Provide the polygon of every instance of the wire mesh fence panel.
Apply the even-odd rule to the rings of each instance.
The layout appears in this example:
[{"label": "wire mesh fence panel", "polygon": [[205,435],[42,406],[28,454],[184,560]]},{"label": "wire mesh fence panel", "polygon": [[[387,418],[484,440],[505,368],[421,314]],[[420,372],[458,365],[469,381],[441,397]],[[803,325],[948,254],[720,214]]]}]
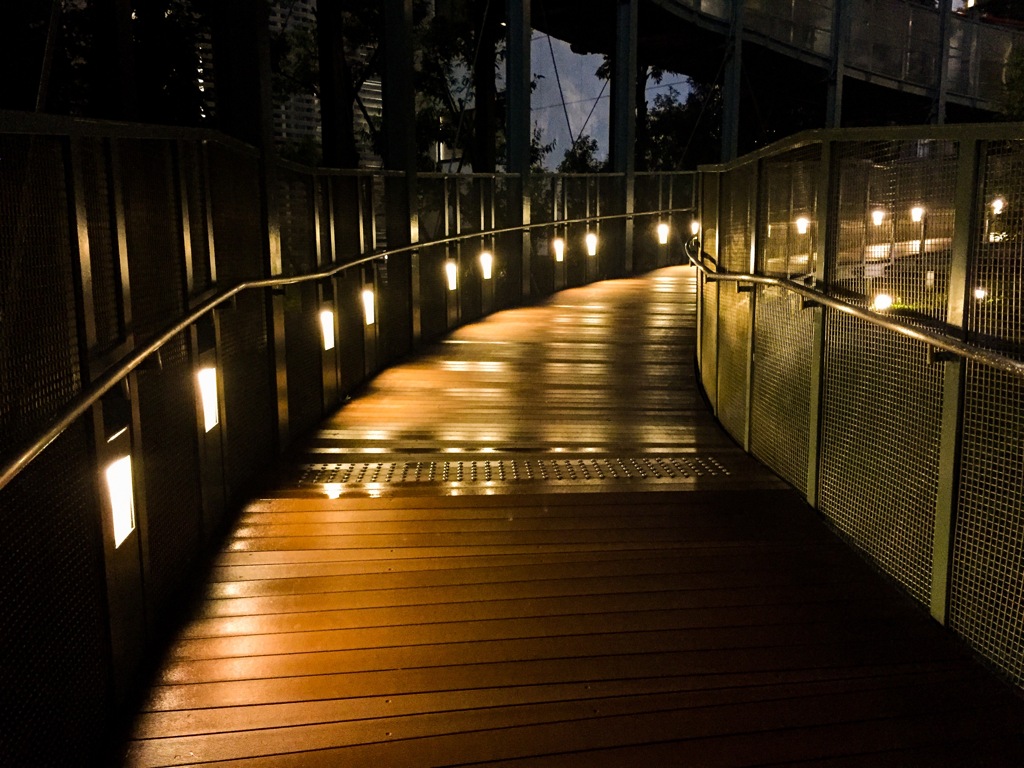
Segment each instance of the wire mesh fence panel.
[{"label": "wire mesh fence panel", "polygon": [[799,296],[775,286],[760,286],[757,291],[751,412],[751,452],[802,492],[806,493],[810,416],[811,371],[814,335],[814,311],[802,309]]},{"label": "wire mesh fence panel", "polygon": [[749,272],[751,268],[750,257],[754,233],[752,213],[756,201],[754,170],[749,165],[723,174],[721,202],[718,219],[719,253],[719,263],[724,270],[735,272]]},{"label": "wire mesh fence panel", "polygon": [[865,551],[918,600],[928,605],[931,589],[933,540],[938,488],[939,445],[943,387],[943,366],[928,365],[926,346],[844,314],[828,310],[825,324],[826,344],[819,503],[821,511],[857,546]]},{"label": "wire mesh fence panel", "polygon": [[817,253],[819,249],[817,213],[817,184],[821,151],[819,144],[768,159],[762,164],[761,203],[762,218],[758,249],[758,270],[765,275],[798,279],[815,274]]},{"label": "wire mesh fence panel", "polygon": [[[950,594],[949,624],[1018,685],[1024,683],[1024,422],[1024,381],[969,361],[966,366],[959,488]],[[988,146],[984,160],[982,188],[975,211],[973,258],[968,285],[966,325],[970,338],[1024,360],[1024,142],[994,142]]]},{"label": "wire mesh fence panel", "polygon": [[955,209],[958,145],[953,141],[922,140],[883,142],[845,142],[835,145],[839,177],[838,224],[836,236],[836,259],[831,271],[831,284],[847,298],[863,306],[871,305],[898,313],[905,320],[925,324],[946,319]]},{"label": "wire mesh fence panel", "polygon": [[744,11],[744,20],[747,27],[780,42],[823,55],[831,53],[831,30],[834,12],[832,0],[746,0]]},{"label": "wire mesh fence panel", "polygon": [[721,423],[737,442],[745,445],[748,413],[748,377],[750,361],[750,332],[751,292],[738,291],[736,283],[721,285],[718,295],[718,376],[717,380],[718,414]]}]

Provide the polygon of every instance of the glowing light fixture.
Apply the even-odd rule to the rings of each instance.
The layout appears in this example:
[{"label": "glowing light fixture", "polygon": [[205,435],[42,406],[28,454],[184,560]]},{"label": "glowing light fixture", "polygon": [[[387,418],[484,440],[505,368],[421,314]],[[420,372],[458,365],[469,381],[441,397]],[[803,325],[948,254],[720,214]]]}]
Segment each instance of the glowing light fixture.
[{"label": "glowing light fixture", "polygon": [[802,235],[807,233],[809,226],[809,218],[802,216],[796,219],[797,232]]},{"label": "glowing light fixture", "polygon": [[992,210],[994,215],[1000,215],[1003,211],[1005,207],[1005,200],[1001,198],[996,198],[991,204]]},{"label": "glowing light fixture", "polygon": [[874,226],[881,226],[884,220],[885,216],[885,212],[881,209],[874,209],[871,215]]},{"label": "glowing light fixture", "polygon": [[872,304],[870,308],[876,311],[884,311],[890,309],[893,305],[894,301],[892,295],[881,293],[874,296]]},{"label": "glowing light fixture", "polygon": [[211,431],[219,422],[219,411],[217,389],[217,377],[216,368],[211,366],[200,369],[197,373],[198,386],[203,409],[205,432]]},{"label": "glowing light fixture", "polygon": [[324,483],[323,489],[328,499],[337,499],[341,497],[342,493],[342,483]]},{"label": "glowing light fixture", "polygon": [[334,320],[334,313],[330,310],[322,310],[319,315],[322,330],[323,346],[324,351],[328,351],[334,349],[335,345]]},{"label": "glowing light fixture", "polygon": [[556,262],[562,262],[564,258],[565,241],[561,238],[555,238],[552,242]]},{"label": "glowing light fixture", "polygon": [[657,225],[657,235],[659,244],[667,244],[669,233],[669,224],[662,222]]},{"label": "glowing light fixture", "polygon": [[690,226],[691,234],[695,236],[699,234],[700,230],[700,224],[697,220],[692,221]]},{"label": "glowing light fixture", "polygon": [[114,544],[115,548],[119,547],[135,527],[134,497],[130,456],[127,455],[110,463],[105,472],[112,513]]},{"label": "glowing light fixture", "polygon": [[479,258],[482,270],[482,276],[484,280],[490,280],[492,276],[493,257],[490,252],[485,251],[481,253]]},{"label": "glowing light fixture", "polygon": [[447,277],[448,290],[453,291],[457,289],[457,266],[455,261],[450,260],[445,263],[445,269]]},{"label": "glowing light fixture", "polygon": [[988,297],[988,292],[984,287],[979,287],[974,290],[974,295],[975,299],[979,300],[983,300]]},{"label": "glowing light fixture", "polygon": [[585,237],[586,247],[588,256],[595,256],[597,251],[597,234],[590,232],[588,232]]},{"label": "glowing light fixture", "polygon": [[913,222],[918,223],[922,221],[924,213],[924,208],[920,206],[916,206],[911,209],[911,217]]},{"label": "glowing light fixture", "polygon": [[374,292],[370,289],[364,289],[361,295],[364,311],[364,317],[365,325],[369,326],[375,324],[375,299]]}]

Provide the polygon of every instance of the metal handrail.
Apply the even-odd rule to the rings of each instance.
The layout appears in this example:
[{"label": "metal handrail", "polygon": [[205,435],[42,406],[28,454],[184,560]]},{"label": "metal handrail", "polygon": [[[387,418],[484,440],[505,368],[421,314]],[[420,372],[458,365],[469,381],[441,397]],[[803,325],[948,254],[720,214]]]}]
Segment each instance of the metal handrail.
[{"label": "metal handrail", "polygon": [[390,256],[471,239],[526,231],[546,227],[692,212],[692,207],[617,214],[608,214],[554,221],[547,221],[463,234],[377,251],[349,262],[335,265],[304,275],[275,277],[244,281],[211,296],[182,318],[157,335],[142,347],[133,351],[113,365],[88,388],[82,391],[54,416],[46,430],[14,457],[4,463],[0,472],[0,490],[7,486],[14,478],[103,396],[173,338],[213,310],[245,290],[276,288],[328,279],[346,270]]},{"label": "metal handrail", "polygon": [[791,291],[819,304],[832,308],[928,345],[997,369],[1024,379],[1024,362],[1013,359],[947,334],[898,322],[886,315],[856,306],[848,302],[790,280],[752,274],[710,271],[692,252],[697,247],[695,239],[687,242],[684,249],[688,260],[711,281],[741,282],[775,286]]}]

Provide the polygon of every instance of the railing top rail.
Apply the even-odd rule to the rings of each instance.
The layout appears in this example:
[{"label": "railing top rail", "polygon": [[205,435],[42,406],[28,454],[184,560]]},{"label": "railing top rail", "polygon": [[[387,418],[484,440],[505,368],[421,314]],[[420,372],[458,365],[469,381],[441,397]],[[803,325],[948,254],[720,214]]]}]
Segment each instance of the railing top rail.
[{"label": "railing top rail", "polygon": [[94,382],[69,402],[51,421],[48,427],[30,444],[0,467],[0,491],[5,487],[48,446],[109,391],[168,342],[204,316],[245,290],[276,288],[328,279],[342,272],[382,258],[432,247],[468,240],[561,225],[628,219],[693,211],[692,206],[648,212],[597,215],[553,221],[545,221],[462,234],[393,248],[381,249],[344,263],[334,264],[314,272],[293,276],[283,276],[244,281],[211,296],[184,316],[170,325],[138,349],[134,350],[109,368]]},{"label": "railing top rail", "polygon": [[966,358],[1024,379],[1024,362],[998,353],[948,334],[899,322],[887,315],[857,306],[818,290],[787,279],[744,273],[710,271],[701,260],[694,256],[688,243],[686,249],[686,255],[690,262],[710,280],[761,284],[780,287],[798,294],[807,299],[866,321],[872,324],[961,357]]},{"label": "railing top rail", "polygon": [[42,136],[59,136],[122,139],[143,139],[177,141],[190,141],[215,143],[245,154],[258,155],[258,150],[244,142],[212,129],[168,126],[91,119],[69,116],[0,110],[0,134]]},{"label": "railing top rail", "polygon": [[831,142],[871,142],[950,140],[1024,140],[1024,123],[996,123],[992,124],[964,124],[933,126],[893,126],[808,130],[780,140],[727,163],[700,165],[697,171],[712,173],[722,172],[753,164],[761,160],[806,147]]}]

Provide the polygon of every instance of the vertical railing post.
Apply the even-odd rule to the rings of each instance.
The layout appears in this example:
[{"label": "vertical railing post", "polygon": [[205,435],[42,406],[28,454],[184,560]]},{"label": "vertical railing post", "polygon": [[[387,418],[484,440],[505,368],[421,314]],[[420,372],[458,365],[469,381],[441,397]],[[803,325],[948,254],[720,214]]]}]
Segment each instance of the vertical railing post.
[{"label": "vertical railing post", "polygon": [[[957,489],[963,401],[964,360],[958,357],[938,363],[944,366],[938,485],[933,543],[932,578],[930,609],[932,616],[945,625],[947,618],[950,571],[956,519]],[[964,327],[973,232],[975,227],[976,197],[979,179],[979,164],[984,144],[976,140],[961,139],[959,146],[955,211],[946,320],[949,325],[959,328]]]},{"label": "vertical railing post", "polygon": [[[837,203],[839,177],[833,151],[833,142],[828,138],[822,142],[816,189],[816,206],[817,248],[813,280],[819,287],[827,288],[836,251],[834,235],[837,231],[838,211]],[[814,312],[812,348],[810,358],[810,379],[806,499],[809,505],[816,508],[818,502],[824,372],[825,307],[814,307],[808,310]]]},{"label": "vertical railing post", "polygon": [[[747,348],[747,366],[745,388],[745,420],[743,434],[743,447],[746,452],[751,452],[751,434],[753,410],[753,387],[756,352],[755,337],[756,325],[757,285],[751,285],[749,292],[749,305]],[[753,195],[753,199],[747,208],[747,228],[750,233],[750,241],[748,271],[752,274],[756,272],[758,260],[757,255],[760,244],[761,212],[761,184],[765,175],[762,161],[758,160],[753,167],[754,178],[750,185]]]}]

